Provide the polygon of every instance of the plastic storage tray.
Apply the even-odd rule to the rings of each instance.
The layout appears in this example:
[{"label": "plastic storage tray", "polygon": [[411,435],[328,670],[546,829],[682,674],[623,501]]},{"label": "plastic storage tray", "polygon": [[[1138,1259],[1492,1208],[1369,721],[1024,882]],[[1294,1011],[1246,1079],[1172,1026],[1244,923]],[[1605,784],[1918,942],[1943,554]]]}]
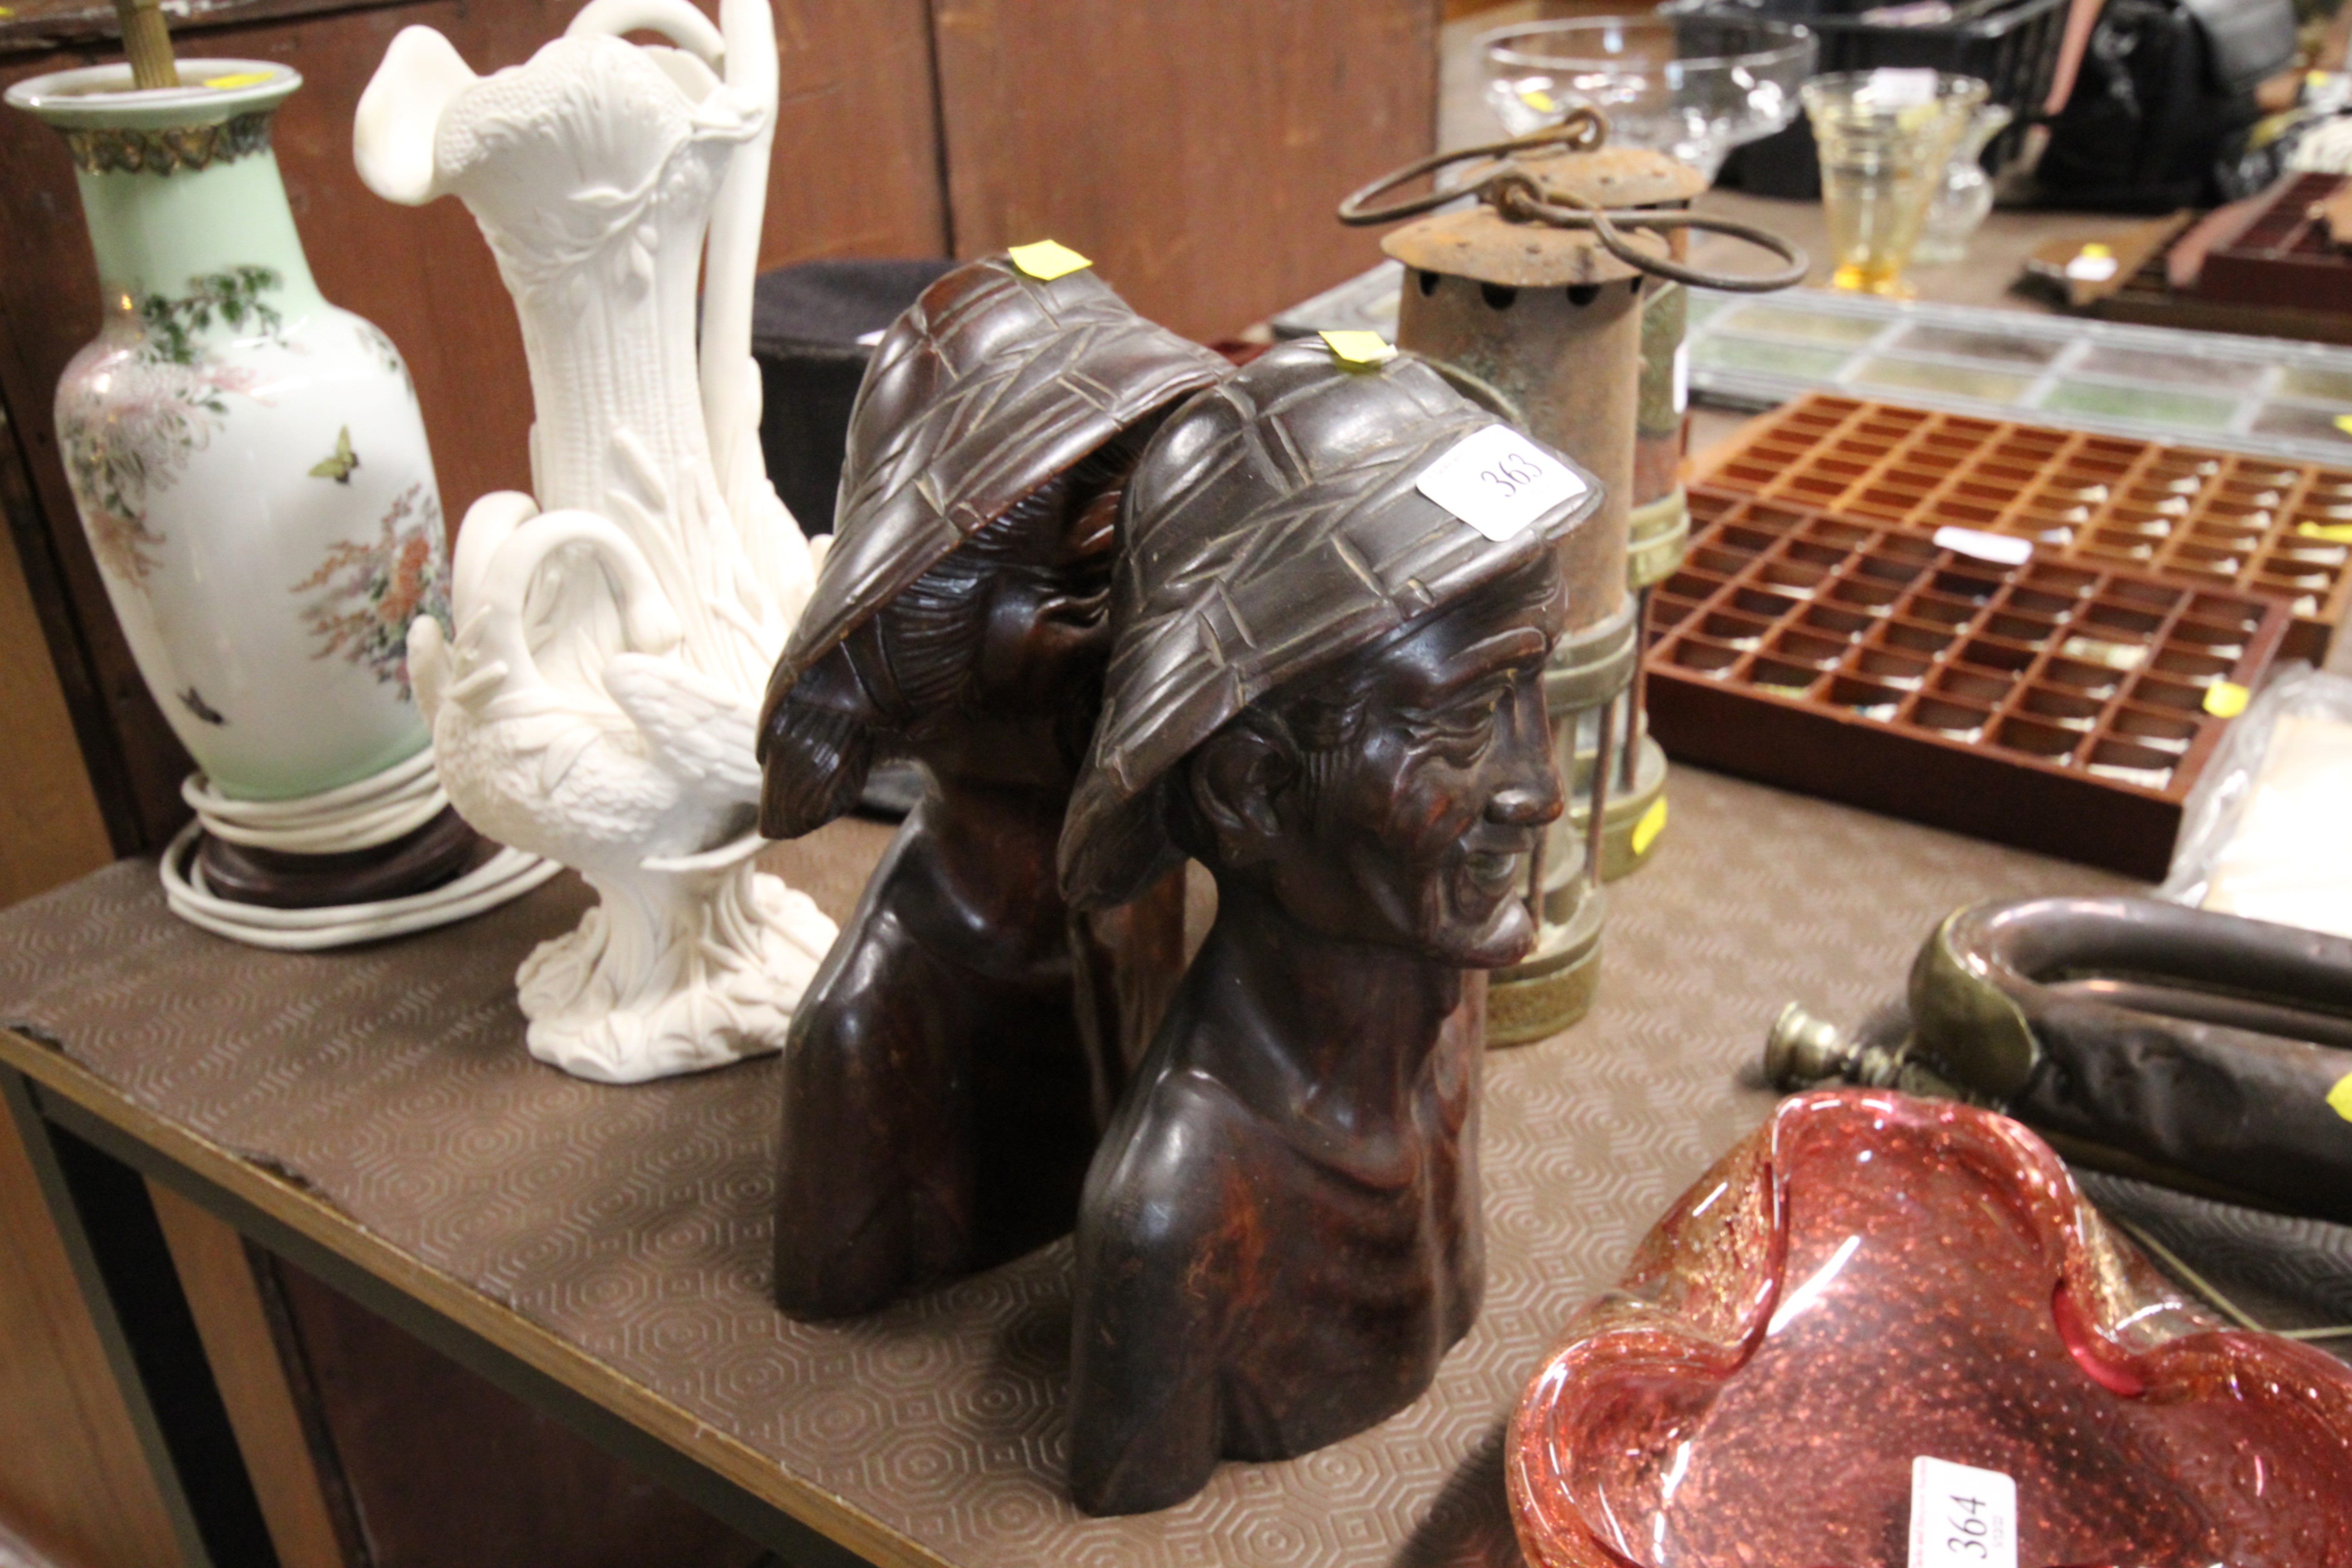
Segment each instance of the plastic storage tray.
[{"label": "plastic storage tray", "polygon": [[2154,879],[2167,870],[2185,797],[2213,751],[2225,722],[2204,707],[2214,683],[2255,684],[2277,653],[2289,619],[2280,602],[2218,587],[2200,590],[2117,569],[2041,560],[2009,568],[1955,552],[1897,527],[1701,486],[1689,492],[1696,534],[1685,565],[1650,598],[1647,698],[1650,730],[1672,756],[1872,809]]},{"label": "plastic storage tray", "polygon": [[1695,289],[1690,306],[1691,386],[1715,402],[1767,408],[1811,390],[1896,399],[1906,404],[2158,440],[2183,440],[2315,461],[2352,463],[2352,351],[2330,345],[2093,321],[2005,310],[1902,302],[1806,288],[1763,300]]},{"label": "plastic storage tray", "polygon": [[1816,394],[1759,419],[1706,460],[1699,478],[1716,488],[1802,504],[1918,531],[1953,525],[2031,538],[2038,557],[2081,567],[2133,571],[2200,588],[2253,595],[2280,601],[2293,616],[2284,654],[2319,662],[2352,604],[2352,470],[1964,416]]}]

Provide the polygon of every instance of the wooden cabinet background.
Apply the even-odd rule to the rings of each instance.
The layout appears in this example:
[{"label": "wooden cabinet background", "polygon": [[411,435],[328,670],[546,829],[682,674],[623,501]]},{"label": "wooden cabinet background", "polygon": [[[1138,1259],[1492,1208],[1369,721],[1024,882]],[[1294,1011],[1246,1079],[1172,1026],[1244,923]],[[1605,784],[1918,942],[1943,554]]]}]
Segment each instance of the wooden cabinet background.
[{"label": "wooden cabinet background", "polygon": [[[782,92],[762,260],[769,267],[824,256],[968,256],[1047,234],[1084,249],[1139,310],[1195,337],[1227,334],[1378,259],[1370,237],[1337,226],[1330,210],[1344,191],[1433,144],[1436,0],[775,0]],[[306,82],[278,116],[276,147],[312,266],[327,296],[377,322],[400,344],[417,379],[450,523],[483,491],[525,486],[530,401],[518,328],[485,246],[457,202],[396,208],[363,190],[350,163],[350,127],[358,97],[394,33],[411,24],[439,28],[478,71],[520,62],[577,10],[575,0],[222,0],[177,27],[183,54],[260,58],[293,65]],[[73,515],[49,415],[57,376],[94,329],[99,304],[68,162],[54,132],[11,112],[0,129],[0,405],[14,423],[35,504],[16,534],[116,852],[155,849],[185,816],[176,790],[188,763],[140,682]],[[0,83],[115,57],[108,10],[84,0],[25,0],[0,21]]]}]

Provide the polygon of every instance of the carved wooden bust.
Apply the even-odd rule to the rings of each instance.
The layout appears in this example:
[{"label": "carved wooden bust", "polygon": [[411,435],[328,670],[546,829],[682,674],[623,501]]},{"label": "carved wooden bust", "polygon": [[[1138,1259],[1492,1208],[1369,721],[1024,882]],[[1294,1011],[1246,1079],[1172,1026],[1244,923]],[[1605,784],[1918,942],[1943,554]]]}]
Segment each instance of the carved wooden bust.
[{"label": "carved wooden bust", "polygon": [[[773,1286],[780,1306],[797,1317],[843,1316],[1023,1253],[1070,1228],[1086,1165],[1124,1080],[1111,954],[1063,900],[1053,872],[1055,838],[1095,717],[1109,642],[1107,614],[1118,497],[1142,440],[1173,402],[1217,379],[1224,362],[1139,318],[1088,270],[1039,282],[998,257],[960,268],[936,282],[884,337],[854,411],[835,536],[806,612],[772,680],[760,730],[764,832],[796,837],[852,806],[877,756],[909,755],[929,782],[799,1008],[786,1044]],[[1181,924],[1158,961],[1181,963]]]},{"label": "carved wooden bust", "polygon": [[1114,899],[1181,853],[1202,860],[1217,883],[1218,915],[1092,1165],[1078,1225],[1071,1402],[1073,1493],[1099,1514],[1168,1507],[1204,1485],[1220,1457],[1268,1460],[1308,1452],[1376,1423],[1418,1397],[1479,1310],[1484,1261],[1475,1162],[1477,1037],[1443,1026],[1462,998],[1465,971],[1513,963],[1534,939],[1524,895],[1541,827],[1562,809],[1540,688],[1545,658],[1567,612],[1555,544],[1597,499],[1592,486],[1498,542],[1419,493],[1415,478],[1492,419],[1413,360],[1349,370],[1316,345],[1275,350],[1171,418],[1129,482],[1108,697],[1061,847],[1066,887],[1079,900]]}]

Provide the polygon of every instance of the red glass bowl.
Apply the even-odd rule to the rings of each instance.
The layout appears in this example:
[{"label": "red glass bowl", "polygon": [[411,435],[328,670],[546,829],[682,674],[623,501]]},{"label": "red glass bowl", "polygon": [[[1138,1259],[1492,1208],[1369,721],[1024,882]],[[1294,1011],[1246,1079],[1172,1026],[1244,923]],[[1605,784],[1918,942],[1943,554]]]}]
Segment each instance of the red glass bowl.
[{"label": "red glass bowl", "polygon": [[1513,1514],[1527,1557],[1540,1568],[1899,1568],[1907,1559],[1913,1459],[1921,1455],[2007,1473],[2018,1487],[2018,1568],[2110,1564],[2144,1568],[2352,1568],[2352,1369],[2294,1341],[2226,1329],[2186,1302],[2084,1202],[2057,1156],[2020,1124],[1988,1111],[1871,1089],[1795,1095],[1693,1187],[1644,1240],[1623,1283],[1580,1313],[1516,1412],[1506,1453]]}]

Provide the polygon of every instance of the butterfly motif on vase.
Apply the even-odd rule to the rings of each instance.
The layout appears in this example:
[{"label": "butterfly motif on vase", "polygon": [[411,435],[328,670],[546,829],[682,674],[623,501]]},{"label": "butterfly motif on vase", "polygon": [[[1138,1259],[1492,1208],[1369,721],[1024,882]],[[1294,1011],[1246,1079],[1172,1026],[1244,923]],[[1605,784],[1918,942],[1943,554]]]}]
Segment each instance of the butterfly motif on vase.
[{"label": "butterfly motif on vase", "polygon": [[361,466],[361,460],[353,450],[347,425],[340,429],[334,452],[308,469],[310,476],[330,479],[341,484],[349,485],[352,471]]}]

